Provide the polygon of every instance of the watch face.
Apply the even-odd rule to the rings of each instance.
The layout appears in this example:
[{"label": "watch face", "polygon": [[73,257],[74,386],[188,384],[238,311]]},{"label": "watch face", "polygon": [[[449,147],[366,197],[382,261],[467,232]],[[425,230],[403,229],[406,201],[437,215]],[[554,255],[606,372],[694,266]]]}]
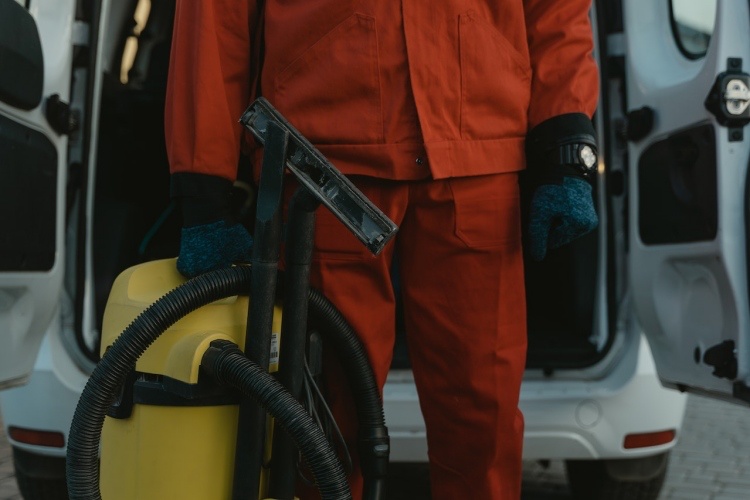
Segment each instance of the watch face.
[{"label": "watch face", "polygon": [[588,145],[584,145],[579,151],[579,157],[581,161],[587,169],[592,169],[597,161],[596,153],[594,152],[593,148]]}]

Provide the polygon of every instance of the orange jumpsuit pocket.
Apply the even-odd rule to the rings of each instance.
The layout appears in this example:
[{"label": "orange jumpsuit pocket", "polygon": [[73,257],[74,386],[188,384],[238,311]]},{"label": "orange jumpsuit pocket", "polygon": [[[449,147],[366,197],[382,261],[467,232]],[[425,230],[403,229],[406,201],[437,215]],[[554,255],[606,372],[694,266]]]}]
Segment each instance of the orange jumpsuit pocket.
[{"label": "orange jumpsuit pocket", "polygon": [[517,172],[492,175],[448,179],[454,202],[455,214],[455,234],[467,247],[481,249],[521,247],[520,196]]},{"label": "orange jumpsuit pocket", "polygon": [[380,84],[377,34],[374,18],[361,14],[353,14],[330,31],[306,50],[275,77],[275,101],[280,111],[307,139],[316,144],[371,144],[384,142]]}]

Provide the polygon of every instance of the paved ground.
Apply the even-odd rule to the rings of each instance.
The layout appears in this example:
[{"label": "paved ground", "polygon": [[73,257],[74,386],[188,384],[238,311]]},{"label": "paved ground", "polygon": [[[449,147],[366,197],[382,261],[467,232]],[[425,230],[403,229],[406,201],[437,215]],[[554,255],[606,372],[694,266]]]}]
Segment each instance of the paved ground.
[{"label": "paved ground", "polygon": [[0,500],[22,500],[18,491],[13,474],[13,469],[10,446],[8,446],[3,425],[0,425]]},{"label": "paved ground", "polygon": [[[750,409],[729,404],[716,402],[701,397],[691,396],[688,401],[685,423],[680,441],[673,451],[666,481],[660,500],[745,500],[750,498]],[[525,464],[522,500],[572,500],[567,487],[562,463],[553,462],[546,468],[532,462]],[[406,492],[396,497],[412,500],[427,500],[425,467],[418,466],[396,471],[398,483]],[[0,424],[0,500],[21,500],[15,483],[9,448]]]}]

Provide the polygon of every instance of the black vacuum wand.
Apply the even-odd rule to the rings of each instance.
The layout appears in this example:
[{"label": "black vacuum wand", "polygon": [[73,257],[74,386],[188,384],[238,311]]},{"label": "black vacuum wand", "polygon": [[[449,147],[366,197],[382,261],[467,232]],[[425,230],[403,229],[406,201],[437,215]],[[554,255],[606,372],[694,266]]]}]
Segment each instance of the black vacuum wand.
[{"label": "black vacuum wand", "polygon": [[[275,300],[282,226],[281,215],[284,194],[283,181],[286,168],[293,174],[300,184],[291,200],[287,233],[282,340],[278,379],[295,398],[300,399],[303,385],[310,266],[312,259],[316,208],[322,203],[376,256],[395,234],[398,228],[281,115],[267,100],[262,97],[253,102],[239,120],[264,147],[263,164],[259,183],[252,265],[252,300],[248,314],[245,355],[264,369],[269,370],[273,308]],[[252,498],[259,489],[266,427],[266,412],[253,399],[245,398],[240,405],[232,500]],[[269,493],[272,498],[293,499],[297,468],[297,449],[289,435],[281,431],[274,435]],[[362,463],[386,463],[389,452],[387,430],[383,427],[376,435],[363,438],[369,444],[359,449],[368,456]],[[377,465],[378,472],[363,471],[380,476],[385,474],[385,466]]]}]

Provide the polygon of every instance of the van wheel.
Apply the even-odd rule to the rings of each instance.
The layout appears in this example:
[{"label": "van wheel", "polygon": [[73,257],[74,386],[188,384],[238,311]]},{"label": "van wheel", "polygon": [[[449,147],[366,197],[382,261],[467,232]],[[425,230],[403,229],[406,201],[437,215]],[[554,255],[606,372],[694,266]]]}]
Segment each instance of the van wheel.
[{"label": "van wheel", "polygon": [[653,456],[633,459],[601,460],[566,460],[566,471],[569,485],[573,498],[584,500],[657,500],[666,476],[669,452]]},{"label": "van wheel", "polygon": [[61,457],[50,457],[29,452],[13,447],[13,458],[16,480],[20,492],[24,500],[68,500],[68,494],[65,476],[65,459]]}]

